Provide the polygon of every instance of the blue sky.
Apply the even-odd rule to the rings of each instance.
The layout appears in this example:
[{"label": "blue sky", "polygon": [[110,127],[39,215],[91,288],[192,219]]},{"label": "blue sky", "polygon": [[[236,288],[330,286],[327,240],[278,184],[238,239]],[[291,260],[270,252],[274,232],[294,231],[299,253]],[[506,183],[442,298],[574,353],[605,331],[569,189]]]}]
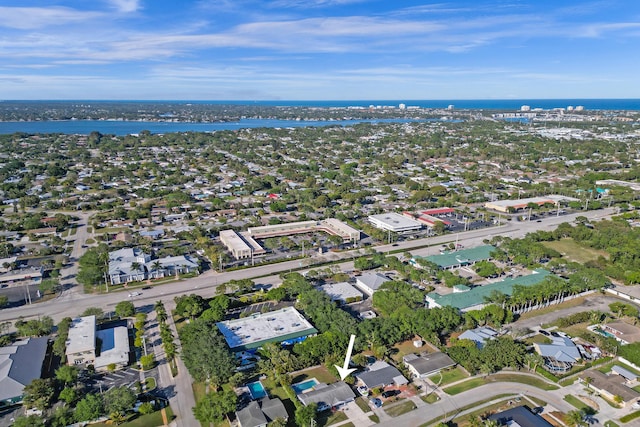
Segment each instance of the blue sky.
[{"label": "blue sky", "polygon": [[282,100],[419,99],[633,98],[640,98],[640,0],[575,1],[571,0],[455,0],[439,2],[400,0],[77,0],[1,0],[0,5],[0,99]]}]

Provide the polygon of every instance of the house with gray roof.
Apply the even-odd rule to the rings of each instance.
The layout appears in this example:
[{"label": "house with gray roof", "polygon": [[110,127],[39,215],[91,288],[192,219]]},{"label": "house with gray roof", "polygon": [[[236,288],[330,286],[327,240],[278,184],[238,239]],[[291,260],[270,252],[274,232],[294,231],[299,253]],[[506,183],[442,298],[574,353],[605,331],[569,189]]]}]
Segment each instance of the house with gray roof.
[{"label": "house with gray roof", "polygon": [[456,362],[452,360],[449,356],[441,352],[437,352],[419,356],[415,354],[408,354],[403,357],[403,362],[412,374],[414,378],[418,378],[423,379],[440,371],[440,370],[455,366]]},{"label": "house with gray roof", "polygon": [[236,412],[236,417],[239,427],[265,427],[274,420],[280,418],[286,421],[288,420],[288,414],[282,402],[279,398],[269,398],[268,396],[257,401],[253,401],[246,407]]},{"label": "house with gray roof", "polygon": [[570,338],[563,336],[551,336],[552,343],[548,344],[534,343],[534,347],[537,353],[541,355],[545,360],[545,367],[549,370],[563,372],[569,370],[571,366],[582,359],[580,352],[577,346]]},{"label": "house with gray roof", "polygon": [[34,379],[41,378],[44,358],[46,354],[48,343],[48,337],[40,337],[38,338],[29,338],[4,347],[0,347],[0,407],[12,405],[22,402],[23,396],[24,387],[33,381]]},{"label": "house with gray roof", "polygon": [[306,406],[312,403],[316,403],[319,412],[332,408],[339,407],[355,399],[355,394],[349,385],[341,381],[322,387],[317,387],[308,392],[299,394],[297,396],[301,403]]},{"label": "house with gray roof", "polygon": [[363,294],[348,282],[340,282],[338,283],[329,283],[318,287],[318,289],[326,293],[330,297],[331,301],[337,301],[342,304],[360,301],[363,299]]},{"label": "house with gray roof", "polygon": [[389,278],[379,273],[365,273],[361,275],[356,277],[356,286],[370,296],[379,289],[381,285],[390,280]]},{"label": "house with gray roof", "polygon": [[516,406],[516,407],[491,415],[487,418],[495,421],[501,426],[538,427],[553,427],[553,425],[540,416],[535,414],[529,410],[529,408],[525,406]]},{"label": "house with gray roof", "polygon": [[408,383],[408,381],[397,368],[394,367],[383,361],[378,361],[371,365],[367,371],[354,375],[358,380],[369,389],[372,389],[378,387],[384,387],[388,385],[400,385]]},{"label": "house with gray roof", "polygon": [[471,340],[475,342],[477,347],[480,349],[484,346],[487,340],[494,339],[498,334],[494,329],[487,327],[481,327],[463,332],[457,339],[467,339]]}]

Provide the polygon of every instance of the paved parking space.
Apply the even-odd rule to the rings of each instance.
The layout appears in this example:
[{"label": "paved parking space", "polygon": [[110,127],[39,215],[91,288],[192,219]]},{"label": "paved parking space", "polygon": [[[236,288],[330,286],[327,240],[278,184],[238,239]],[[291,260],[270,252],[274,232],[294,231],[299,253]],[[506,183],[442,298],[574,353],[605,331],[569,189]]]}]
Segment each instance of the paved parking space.
[{"label": "paved parking space", "polygon": [[140,381],[140,372],[132,369],[125,369],[125,370],[102,374],[95,375],[91,378],[86,380],[85,383],[90,388],[99,392],[103,392],[112,388],[117,387],[126,386],[132,388],[136,381]]},{"label": "paved parking space", "polygon": [[272,311],[277,304],[276,302],[272,301],[266,301],[258,303],[247,306],[235,309],[229,311],[229,314],[235,315],[236,314],[238,315],[242,313],[256,313]]}]

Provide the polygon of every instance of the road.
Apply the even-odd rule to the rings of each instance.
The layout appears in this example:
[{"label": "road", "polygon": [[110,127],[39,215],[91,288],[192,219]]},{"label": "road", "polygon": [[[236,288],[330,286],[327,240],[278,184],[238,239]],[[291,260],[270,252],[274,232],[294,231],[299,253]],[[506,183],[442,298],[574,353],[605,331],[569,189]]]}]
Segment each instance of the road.
[{"label": "road", "polygon": [[[278,275],[283,272],[291,271],[306,267],[313,268],[324,263],[346,260],[342,263],[338,264],[343,271],[353,270],[353,265],[349,263],[356,257],[365,253],[362,249],[340,252],[330,252],[301,260],[293,260],[275,264],[260,265],[240,270],[225,272],[208,271],[195,278],[186,279],[162,285],[155,285],[152,289],[141,291],[141,295],[131,298],[136,306],[152,305],[160,299],[166,303],[178,295],[196,293],[206,297],[214,297],[217,286],[233,279],[252,279],[257,282],[270,284],[279,282]],[[537,230],[553,230],[562,222],[571,222],[578,216],[584,216],[592,220],[608,218],[615,212],[612,208],[602,210],[546,218],[540,222],[531,221],[521,222],[511,221],[501,226],[433,237],[406,241],[391,245],[378,246],[374,249],[381,253],[410,251],[414,255],[431,255],[439,252],[441,245],[457,241],[467,247],[482,245],[483,241],[498,235],[518,238]],[[0,322],[8,321],[13,322],[21,317],[25,319],[46,315],[51,316],[57,324],[63,317],[76,317],[88,307],[101,307],[105,312],[112,311],[117,303],[128,298],[128,292],[117,292],[90,295],[81,293],[80,287],[76,285],[67,289],[57,298],[44,303],[0,310]],[[72,256],[76,260],[83,251],[82,246],[89,236],[86,230],[86,215],[76,234]],[[73,284],[77,268],[77,263],[63,271],[64,283]]]},{"label": "road", "polygon": [[[13,322],[21,317],[25,319],[49,315],[57,324],[63,317],[76,317],[88,307],[100,307],[106,312],[114,311],[115,305],[122,300],[129,299],[139,308],[150,310],[156,301],[162,300],[169,311],[174,305],[173,297],[194,292],[205,297],[215,296],[217,286],[233,279],[250,279],[263,284],[275,284],[279,282],[279,273],[296,270],[326,263],[344,261],[338,264],[343,271],[353,270],[353,259],[365,252],[359,249],[335,253],[331,252],[309,258],[253,267],[229,272],[208,271],[197,277],[155,286],[135,297],[128,298],[128,292],[115,292],[93,295],[83,294],[75,281],[78,266],[77,261],[84,251],[83,247],[88,238],[92,237],[88,231],[88,220],[91,214],[82,212],[75,235],[69,238],[75,240],[71,255],[71,265],[61,271],[64,291],[55,299],[45,303],[0,310],[0,322],[8,321]],[[519,238],[530,232],[538,230],[553,230],[560,223],[573,221],[577,216],[584,216],[591,220],[607,218],[614,213],[612,209],[544,218],[541,222],[521,222],[511,221],[501,226],[421,239],[399,242],[395,244],[378,246],[374,249],[381,253],[410,251],[414,255],[429,255],[438,253],[441,245],[457,241],[467,247],[482,245],[483,241],[497,235],[514,238]],[[440,411],[444,413],[452,413],[458,408],[475,402],[480,395],[484,398],[503,393],[519,393],[526,390],[527,386],[508,383],[496,389],[494,385],[476,389],[411,412],[390,422],[383,421],[383,425],[419,425]],[[177,424],[186,427],[199,426],[190,409],[195,405],[191,388],[191,379],[180,358],[178,358],[179,375],[174,381],[166,375],[166,363],[158,368],[165,371],[161,378],[162,386],[168,389],[175,386],[174,393],[170,393],[170,401],[178,417]],[[533,396],[544,392],[533,388],[529,393]],[[571,410],[562,406],[560,410]]]}]

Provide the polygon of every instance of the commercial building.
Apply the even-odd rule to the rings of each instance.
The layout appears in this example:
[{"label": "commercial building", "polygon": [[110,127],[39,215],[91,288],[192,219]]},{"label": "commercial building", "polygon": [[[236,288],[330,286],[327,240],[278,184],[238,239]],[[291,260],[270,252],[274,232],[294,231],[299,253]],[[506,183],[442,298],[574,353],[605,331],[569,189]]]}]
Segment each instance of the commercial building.
[{"label": "commercial building", "polygon": [[265,238],[297,234],[301,234],[319,231],[323,231],[329,234],[336,235],[342,237],[344,241],[351,241],[356,242],[360,240],[360,232],[346,224],[336,219],[331,218],[320,221],[305,221],[254,227],[248,228],[248,234],[255,238]]},{"label": "commercial building", "polygon": [[267,313],[257,313],[248,317],[218,322],[217,327],[223,335],[231,351],[238,352],[257,349],[266,343],[273,342],[288,344],[302,341],[308,337],[317,334],[317,330],[293,307],[288,307]]},{"label": "commercial building", "polygon": [[473,287],[463,292],[458,292],[442,295],[432,292],[425,297],[426,302],[429,308],[449,306],[457,308],[462,312],[480,309],[486,304],[485,300],[494,290],[508,296],[512,294],[514,285],[531,286],[541,282],[552,273],[544,269],[536,269],[530,275],[513,278],[508,278],[501,281],[485,285]]},{"label": "commercial building", "polygon": [[541,206],[548,204],[556,206],[561,202],[574,201],[580,200],[575,198],[558,195],[549,195],[545,197],[536,197],[512,200],[503,200],[488,202],[485,203],[485,208],[494,210],[499,212],[506,213],[512,211],[516,211],[528,209],[530,203],[532,203]]},{"label": "commercial building", "polygon": [[221,241],[227,248],[231,253],[234,258],[238,260],[250,258],[252,253],[252,249],[234,230],[228,229],[230,230],[221,230],[219,236]]},{"label": "commercial building", "polygon": [[130,351],[127,326],[118,326],[96,330],[96,316],[87,316],[72,319],[66,344],[67,365],[83,366],[92,365],[99,371],[108,369],[110,365],[120,368],[128,365]]},{"label": "commercial building", "polygon": [[84,317],[74,318],[71,323],[66,344],[67,365],[87,365],[95,363],[96,353],[96,316],[86,316]]},{"label": "commercial building", "polygon": [[318,287],[319,289],[327,294],[331,299],[331,301],[337,301],[343,304],[355,302],[363,300],[363,294],[359,291],[353,286],[349,283],[345,282],[340,282],[333,284],[326,284]]},{"label": "commercial building", "polygon": [[24,340],[16,342],[8,346],[0,347],[0,408],[20,403],[23,399],[24,387],[36,379],[42,376],[43,365],[48,345],[48,337],[41,337],[39,338],[28,338]]},{"label": "commercial building", "polygon": [[391,280],[389,278],[379,273],[366,273],[356,277],[356,286],[370,296],[379,289],[381,285]]},{"label": "commercial building", "polygon": [[152,259],[150,255],[137,248],[123,248],[109,254],[109,280],[112,285],[176,275],[192,272],[196,272],[200,269],[198,262],[185,255],[164,257],[159,259]]},{"label": "commercial building", "polygon": [[414,257],[411,261],[412,265],[419,267],[417,260],[421,258],[435,264],[441,269],[453,269],[475,264],[476,262],[491,259],[491,253],[497,249],[491,245],[484,245],[476,247],[462,250],[447,252],[441,254],[424,257]]},{"label": "commercial building", "polygon": [[388,231],[399,233],[401,233],[420,230],[422,227],[422,223],[408,217],[392,212],[382,214],[372,215],[368,217],[368,221],[377,228]]}]

